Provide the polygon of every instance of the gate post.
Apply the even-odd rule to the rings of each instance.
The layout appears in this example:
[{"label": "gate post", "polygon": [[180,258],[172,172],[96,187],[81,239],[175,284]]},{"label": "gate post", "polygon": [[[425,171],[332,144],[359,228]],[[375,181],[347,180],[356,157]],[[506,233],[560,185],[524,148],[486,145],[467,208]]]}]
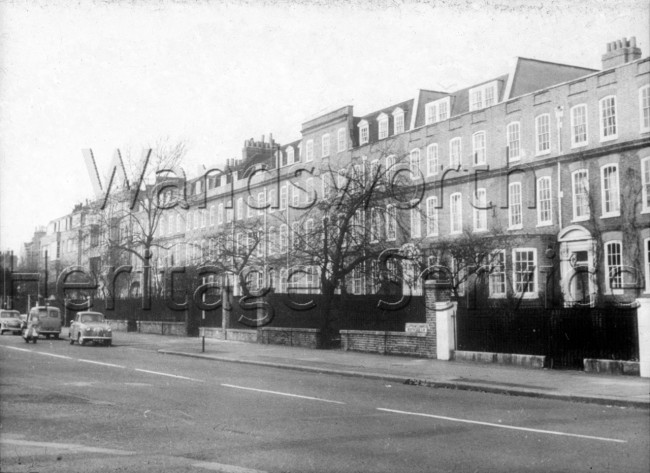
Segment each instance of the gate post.
[{"label": "gate post", "polygon": [[640,298],[636,300],[638,301],[637,315],[638,337],[639,347],[639,357],[640,377],[650,377],[650,298]]},{"label": "gate post", "polygon": [[[427,331],[427,357],[448,361],[452,358],[452,354],[455,349],[455,319],[457,303],[451,301],[446,297],[440,297],[446,292],[440,290],[440,283],[434,280],[426,280],[424,282]],[[438,299],[447,299],[442,301]]]}]

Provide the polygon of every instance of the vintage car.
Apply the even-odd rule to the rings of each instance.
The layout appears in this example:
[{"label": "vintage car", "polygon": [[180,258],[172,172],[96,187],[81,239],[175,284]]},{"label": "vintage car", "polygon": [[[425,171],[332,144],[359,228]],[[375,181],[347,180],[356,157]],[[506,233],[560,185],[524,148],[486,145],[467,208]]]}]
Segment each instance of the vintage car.
[{"label": "vintage car", "polygon": [[71,323],[69,331],[70,345],[76,341],[79,345],[83,345],[88,341],[92,341],[95,343],[101,343],[109,347],[112,343],[112,332],[111,328],[105,319],[103,314],[98,312],[85,311],[79,312]]},{"label": "vintage car", "polygon": [[21,333],[23,324],[20,315],[19,311],[15,310],[0,310],[0,335],[4,334],[4,332],[13,332],[14,335]]},{"label": "vintage car", "polygon": [[37,322],[38,329],[38,333],[48,338],[52,336],[58,339],[60,335],[63,322],[61,312],[58,308],[51,306],[37,306],[30,309],[25,323],[23,329],[27,328]]}]

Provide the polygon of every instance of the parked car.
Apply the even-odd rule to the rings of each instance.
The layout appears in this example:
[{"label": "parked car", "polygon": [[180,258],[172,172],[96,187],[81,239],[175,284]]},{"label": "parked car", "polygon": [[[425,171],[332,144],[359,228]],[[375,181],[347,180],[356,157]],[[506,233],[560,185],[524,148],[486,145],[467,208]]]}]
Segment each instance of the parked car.
[{"label": "parked car", "polygon": [[29,327],[33,319],[38,319],[38,330],[39,334],[49,338],[53,336],[58,339],[60,335],[62,326],[63,324],[60,310],[58,308],[50,306],[36,306],[29,311],[26,322],[26,328]]},{"label": "parked car", "polygon": [[16,310],[0,310],[0,335],[4,334],[5,331],[9,332],[13,332],[14,335],[21,333],[22,329],[22,322],[20,318],[20,313]]},{"label": "parked car", "polygon": [[79,312],[71,323],[69,331],[70,341],[72,345],[76,340],[79,345],[83,345],[88,341],[92,341],[95,343],[101,343],[109,347],[112,343],[112,330],[102,313],[89,311]]}]

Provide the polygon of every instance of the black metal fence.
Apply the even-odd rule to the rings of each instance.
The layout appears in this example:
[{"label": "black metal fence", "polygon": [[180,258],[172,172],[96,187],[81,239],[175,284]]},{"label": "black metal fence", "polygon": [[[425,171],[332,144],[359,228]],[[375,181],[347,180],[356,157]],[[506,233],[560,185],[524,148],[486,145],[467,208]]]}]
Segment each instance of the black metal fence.
[{"label": "black metal fence", "polygon": [[519,307],[514,310],[505,305],[496,304],[477,309],[472,309],[459,305],[456,318],[457,332],[457,346],[459,350],[540,355],[546,355],[548,367],[582,369],[584,358],[610,359],[635,361],[639,360],[638,329],[636,308],[611,306],[601,307],[558,308],[548,309],[533,306]]},{"label": "black metal fence", "polygon": [[[405,331],[405,323],[424,323],[426,319],[424,300],[424,296],[412,296],[408,303],[397,310],[383,310],[378,308],[379,301],[394,296],[362,295],[335,295],[332,300],[332,310],[329,315],[329,327],[338,330]],[[273,310],[272,317],[261,311],[254,309],[244,310],[237,299],[234,301],[230,324],[230,328],[249,328],[250,324],[245,321],[257,317],[264,320],[266,326],[275,327],[304,328],[320,328],[323,320],[321,309],[324,302],[322,294],[267,294],[262,300]]]}]

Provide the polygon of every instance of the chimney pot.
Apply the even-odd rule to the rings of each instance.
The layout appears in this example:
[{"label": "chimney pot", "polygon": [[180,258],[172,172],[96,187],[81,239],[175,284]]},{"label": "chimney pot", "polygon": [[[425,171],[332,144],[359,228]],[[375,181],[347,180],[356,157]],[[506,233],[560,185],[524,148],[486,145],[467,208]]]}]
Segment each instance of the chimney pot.
[{"label": "chimney pot", "polygon": [[617,42],[617,48],[619,49],[623,48],[624,42],[625,40],[624,39],[622,40],[619,39]]},{"label": "chimney pot", "polygon": [[635,46],[636,48],[636,36],[635,38],[634,36],[630,38],[630,46],[634,48]]}]

